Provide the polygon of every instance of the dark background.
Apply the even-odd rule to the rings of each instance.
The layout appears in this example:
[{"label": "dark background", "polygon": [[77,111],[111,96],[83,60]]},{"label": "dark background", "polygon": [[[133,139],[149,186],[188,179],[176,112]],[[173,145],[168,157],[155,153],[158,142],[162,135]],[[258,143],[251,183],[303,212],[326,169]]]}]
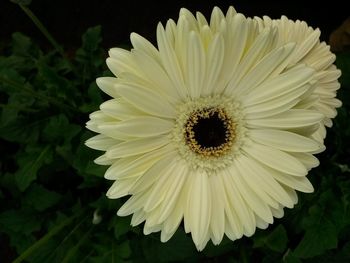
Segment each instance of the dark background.
[{"label": "dark background", "polygon": [[[321,28],[322,34],[322,39],[327,41],[330,34],[336,28],[350,15],[344,1],[324,1],[314,2],[297,0],[293,1],[246,1],[242,0],[230,1],[206,1],[202,0],[182,1],[134,1],[126,0],[122,1],[116,0],[33,0],[29,7],[35,13],[61,45],[68,49],[80,46],[82,33],[89,27],[102,24],[104,42],[102,43],[105,48],[129,43],[129,36],[130,32],[136,32],[155,42],[155,31],[158,20],[164,23],[168,18],[177,19],[179,9],[184,6],[193,12],[200,11],[208,18],[213,7],[218,5],[225,13],[229,5],[234,5],[237,11],[247,16],[260,16],[267,15],[273,18],[279,18],[282,14],[292,19],[306,20],[310,26]],[[44,48],[50,48],[48,43],[34,25],[18,6],[7,0],[0,0],[0,43],[9,41],[13,32],[19,31],[30,36]]]}]

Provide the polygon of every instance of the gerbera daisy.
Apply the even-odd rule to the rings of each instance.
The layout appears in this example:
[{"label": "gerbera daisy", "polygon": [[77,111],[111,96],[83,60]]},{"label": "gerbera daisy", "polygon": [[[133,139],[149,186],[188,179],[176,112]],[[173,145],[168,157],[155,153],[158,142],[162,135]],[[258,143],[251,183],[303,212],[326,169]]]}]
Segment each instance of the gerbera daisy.
[{"label": "gerbera daisy", "polygon": [[144,234],[161,231],[161,241],[167,241],[183,221],[185,232],[190,233],[198,250],[202,250],[210,239],[218,245],[225,234],[232,240],[252,235],[257,227],[264,228],[273,222],[273,217],[282,217],[284,207],[292,208],[297,201],[295,190],[311,193],[314,189],[306,177],[309,169],[318,165],[318,160],[312,155],[323,150],[324,146],[317,141],[304,135],[317,128],[324,115],[313,108],[300,109],[296,106],[310,94],[315,81],[316,70],[304,64],[289,65],[295,51],[295,43],[287,43],[278,47],[278,28],[271,26],[259,31],[258,24],[254,19],[247,19],[230,7],[225,17],[219,8],[214,8],[209,24],[200,12],[193,16],[187,9],[181,9],[178,21],[168,20],[165,28],[159,23],[157,30],[157,48],[141,36],[131,33],[133,49],[129,51],[117,48],[110,49],[107,64],[116,77],[105,77],[97,79],[98,86],[113,98],[100,106],[100,110],[91,114],[86,127],[100,134],[85,142],[89,147],[106,152],[95,161],[99,164],[110,165],[104,178],[115,181],[107,193],[109,199],[132,195],[118,212],[119,216],[133,215],[131,223],[137,225],[144,222]]},{"label": "gerbera daisy", "polygon": [[319,128],[312,136],[316,139],[322,142],[326,135],[326,131],[325,126],[332,127],[332,120],[337,114],[336,109],[342,105],[341,101],[336,98],[336,93],[340,86],[338,79],[342,73],[333,64],[335,60],[335,55],[330,51],[330,47],[324,42],[320,42],[320,30],[308,26],[306,22],[297,20],[293,21],[284,16],[280,19],[274,20],[264,15],[263,19],[255,17],[259,24],[260,30],[266,27],[275,26],[279,28],[278,32],[278,42],[277,46],[282,46],[292,41],[296,43],[296,47],[293,53],[289,66],[293,66],[299,63],[304,63],[310,67],[315,69],[316,73],[314,77],[315,83],[311,96],[307,96],[299,103],[298,108],[313,108],[325,115]]}]

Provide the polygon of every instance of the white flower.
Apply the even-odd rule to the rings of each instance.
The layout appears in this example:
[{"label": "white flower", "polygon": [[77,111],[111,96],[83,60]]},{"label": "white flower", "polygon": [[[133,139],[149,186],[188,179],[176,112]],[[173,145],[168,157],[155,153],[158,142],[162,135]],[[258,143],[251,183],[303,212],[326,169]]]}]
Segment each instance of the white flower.
[{"label": "white flower", "polygon": [[181,10],[178,22],[168,21],[165,28],[159,23],[157,30],[158,49],[145,39],[134,33],[130,36],[133,47],[131,51],[115,48],[110,50],[107,65],[117,78],[107,77],[97,79],[98,86],[113,98],[100,106],[100,110],[91,114],[86,127],[100,134],[85,142],[89,147],[106,152],[95,161],[99,164],[110,166],[104,178],[115,181],[107,193],[108,198],[118,198],[131,194],[130,198],[120,209],[117,215],[124,216],[132,214],[132,226],[144,222],[144,234],[160,231],[163,243],[173,236],[183,219],[185,231],[191,235],[198,250],[202,250],[210,238],[214,244],[219,244],[225,234],[233,240],[252,235],[257,227],[264,228],[273,222],[273,217],[283,217],[283,207],[292,208],[297,201],[296,190],[311,193],[314,189],[306,177],[308,170],[318,165],[318,160],[312,155],[323,150],[325,146],[307,135],[319,128],[319,123],[325,116],[314,108],[298,108],[299,103],[311,94],[317,72],[312,67],[297,63],[291,67],[289,61],[294,57],[295,43],[287,43],[278,47],[278,27],[267,27],[260,31],[256,20],[246,18],[230,7],[225,17],[219,8],[214,8],[209,24],[200,12],[195,17],[186,9]]},{"label": "white flower", "polygon": [[293,66],[299,63],[303,63],[316,70],[314,87],[311,96],[307,96],[299,103],[298,108],[311,108],[323,113],[325,116],[318,130],[312,136],[322,143],[326,135],[326,130],[324,126],[332,127],[332,120],[337,114],[336,109],[342,105],[341,101],[336,98],[336,93],[340,86],[338,79],[342,73],[333,64],[335,60],[335,55],[330,51],[330,47],[324,42],[320,42],[320,30],[308,26],[306,22],[297,20],[293,21],[284,16],[277,20],[272,20],[266,16],[262,18],[256,17],[254,19],[259,22],[260,31],[267,27],[275,26],[278,27],[278,42],[277,46],[282,46],[290,42],[296,42],[296,47],[291,58],[289,66]]}]

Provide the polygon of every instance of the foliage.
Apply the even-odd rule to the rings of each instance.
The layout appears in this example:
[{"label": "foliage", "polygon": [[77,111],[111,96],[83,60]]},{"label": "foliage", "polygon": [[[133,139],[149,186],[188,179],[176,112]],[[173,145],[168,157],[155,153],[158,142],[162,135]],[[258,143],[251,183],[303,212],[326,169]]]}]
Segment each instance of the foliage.
[{"label": "foliage", "polygon": [[225,238],[219,246],[209,244],[203,252],[197,252],[191,240],[181,227],[170,241],[164,244],[160,242],[159,234],[143,235],[142,228],[129,226],[130,218],[118,218],[115,213],[124,200],[108,200],[104,195],[110,184],[102,178],[106,168],[95,165],[92,161],[99,153],[84,147],[84,141],[93,135],[84,128],[89,113],[97,109],[104,97],[95,84],[95,77],[110,74],[105,67],[104,59],[106,55],[101,48],[101,27],[89,28],[82,38],[82,45],[72,57],[62,57],[58,51],[44,52],[28,37],[20,33],[14,33],[10,45],[3,50],[0,59],[0,134],[2,158],[0,165],[1,172],[0,183],[0,237],[1,243],[0,257],[9,262],[19,256],[15,262],[23,260],[30,262],[166,262],[174,261],[193,262],[203,261],[208,262],[350,262],[350,182],[349,178],[350,134],[349,118],[350,100],[349,54],[338,54],[338,66],[344,70],[342,79],[343,87],[339,94],[344,103],[326,141],[327,151],[320,155],[321,166],[311,171],[310,177],[316,190],[313,194],[299,195],[299,203],[293,210],[285,209],[285,215],[266,230],[258,230],[254,236],[233,242]]}]

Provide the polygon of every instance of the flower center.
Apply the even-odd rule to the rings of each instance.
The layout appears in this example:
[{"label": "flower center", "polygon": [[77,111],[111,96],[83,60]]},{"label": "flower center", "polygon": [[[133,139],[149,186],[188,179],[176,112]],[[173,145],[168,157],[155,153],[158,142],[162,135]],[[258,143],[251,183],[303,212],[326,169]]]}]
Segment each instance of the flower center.
[{"label": "flower center", "polygon": [[226,153],[231,147],[235,138],[235,125],[231,118],[229,118],[225,110],[221,108],[204,108],[206,109],[197,110],[191,113],[185,125],[185,134],[186,142],[192,151],[203,156],[213,156],[217,157]]}]

